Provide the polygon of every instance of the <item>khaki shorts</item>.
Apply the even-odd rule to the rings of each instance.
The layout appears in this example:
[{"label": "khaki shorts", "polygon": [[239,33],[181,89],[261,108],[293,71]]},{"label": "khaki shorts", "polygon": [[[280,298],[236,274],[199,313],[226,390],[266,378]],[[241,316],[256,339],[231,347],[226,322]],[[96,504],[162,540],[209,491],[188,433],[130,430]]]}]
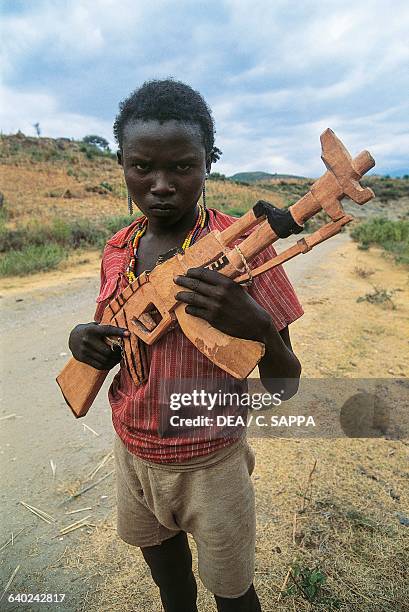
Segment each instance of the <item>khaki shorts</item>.
[{"label": "khaki shorts", "polygon": [[200,457],[177,465],[149,463],[138,458],[127,450],[120,438],[115,436],[115,457],[117,482],[118,534],[125,542],[135,546],[144,547],[158,545],[182,531],[192,534],[197,546],[199,575],[206,588],[211,592],[221,597],[236,598],[244,594],[253,582],[255,550],[255,512],[254,489],[250,478],[255,464],[255,455],[245,438],[204,458]]}]

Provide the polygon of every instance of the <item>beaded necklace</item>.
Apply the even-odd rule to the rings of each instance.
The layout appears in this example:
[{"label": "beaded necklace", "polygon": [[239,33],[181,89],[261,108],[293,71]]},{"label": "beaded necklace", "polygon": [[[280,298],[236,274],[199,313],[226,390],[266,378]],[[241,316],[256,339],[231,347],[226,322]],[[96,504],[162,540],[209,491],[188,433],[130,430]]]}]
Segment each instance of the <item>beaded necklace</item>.
[{"label": "beaded necklace", "polygon": [[[138,248],[141,237],[145,234],[147,227],[147,217],[143,216],[138,223],[136,231],[131,238],[129,242],[130,258],[130,262],[126,271],[126,275],[130,284],[136,280],[135,269]],[[202,203],[198,203],[199,210],[199,214],[194,226],[187,235],[181,247],[183,251],[184,251],[195,242],[200,231],[204,228],[206,221],[206,209]],[[161,259],[159,258],[157,263],[160,263]]]}]

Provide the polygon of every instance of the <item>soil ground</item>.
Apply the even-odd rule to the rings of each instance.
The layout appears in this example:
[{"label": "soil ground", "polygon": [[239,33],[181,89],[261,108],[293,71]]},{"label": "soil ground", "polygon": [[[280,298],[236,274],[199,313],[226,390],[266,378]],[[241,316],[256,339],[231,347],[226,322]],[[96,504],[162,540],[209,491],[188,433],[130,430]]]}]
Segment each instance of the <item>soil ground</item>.
[{"label": "soil ground", "polygon": [[[4,485],[2,491],[3,520],[0,535],[1,594],[17,566],[18,570],[1,602],[1,610],[15,610],[160,611],[159,598],[138,551],[124,544],[116,536],[113,462],[109,455],[113,437],[105,386],[86,418],[74,420],[53,380],[68,358],[67,338],[70,329],[79,321],[93,320],[93,305],[99,282],[98,254],[86,254],[61,270],[20,280],[3,279],[0,288],[3,323],[2,346],[2,387],[0,448]],[[379,438],[252,438],[250,442],[256,452],[257,461],[253,479],[255,485],[258,523],[256,586],[264,611],[313,609],[296,586],[293,595],[279,596],[290,566],[297,560],[305,567],[319,567],[327,576],[323,599],[314,610],[409,611],[408,573],[409,548],[408,423],[394,421],[394,427]],[[381,250],[360,251],[344,233],[285,266],[306,313],[290,327],[293,347],[303,366],[303,378],[342,379],[344,386],[354,388],[354,379],[392,379],[408,392],[409,360],[409,285],[407,268],[397,266]],[[7,603],[9,593],[66,593],[64,603],[49,605]],[[198,579],[200,612],[215,610],[212,598]],[[20,504],[21,500],[49,513],[56,520],[47,524]],[[63,536],[59,530],[89,514],[88,525]],[[69,496],[107,476],[98,485],[73,499]],[[377,303],[357,299],[374,293],[377,286]],[[93,477],[90,473],[107,457],[106,462]]]}]

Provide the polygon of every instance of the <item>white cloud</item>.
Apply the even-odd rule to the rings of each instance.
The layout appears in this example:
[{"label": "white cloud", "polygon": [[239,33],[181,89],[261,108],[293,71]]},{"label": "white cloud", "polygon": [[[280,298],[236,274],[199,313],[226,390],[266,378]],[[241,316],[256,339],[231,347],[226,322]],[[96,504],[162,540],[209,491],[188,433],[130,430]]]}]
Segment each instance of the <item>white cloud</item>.
[{"label": "white cloud", "polygon": [[[392,162],[397,168],[408,167],[409,130],[406,122],[395,117],[405,116],[409,111],[408,106],[399,106],[371,115],[358,116],[351,120],[340,115],[327,115],[318,120],[286,126],[276,139],[268,134],[262,139],[243,138],[238,132],[233,138],[226,139],[220,138],[220,144],[224,154],[219,163],[217,170],[226,174],[231,174],[239,170],[253,171],[262,169],[271,172],[296,174],[306,176],[320,176],[325,169],[320,157],[321,151],[319,136],[329,126],[344,143],[353,158],[363,149],[367,149],[375,156],[376,168],[387,169]],[[226,129],[226,133],[235,133],[230,130]],[[229,160],[234,159],[233,165]]]},{"label": "white cloud", "polygon": [[402,104],[409,86],[407,33],[409,29],[409,4],[403,0],[361,0],[329,1],[307,0],[302,3],[290,3],[286,0],[211,0],[205,5],[184,0],[176,3],[172,0],[75,0],[37,0],[19,12],[4,11],[2,64],[5,84],[2,98],[3,114],[0,125],[3,132],[21,130],[33,133],[32,124],[39,120],[44,135],[82,137],[85,133],[97,132],[112,142],[111,127],[119,99],[144,80],[172,75],[191,84],[204,94],[212,107],[217,127],[217,142],[225,152],[218,169],[228,173],[244,169],[258,169],[305,174],[320,174],[322,166],[319,156],[319,135],[325,127],[332,127],[352,150],[371,146],[382,168],[407,166],[409,155],[407,111]]}]

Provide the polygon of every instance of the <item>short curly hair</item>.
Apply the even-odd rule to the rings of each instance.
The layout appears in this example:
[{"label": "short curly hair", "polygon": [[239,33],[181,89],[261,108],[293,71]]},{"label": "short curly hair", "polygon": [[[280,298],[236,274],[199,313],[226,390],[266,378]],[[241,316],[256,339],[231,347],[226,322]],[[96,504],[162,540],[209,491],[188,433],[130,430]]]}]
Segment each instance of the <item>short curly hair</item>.
[{"label": "short curly hair", "polygon": [[145,120],[157,120],[161,122],[175,120],[191,124],[197,124],[200,128],[206,153],[212,163],[217,161],[222,152],[214,146],[215,126],[211,111],[201,94],[185,83],[170,78],[163,80],[153,80],[147,81],[139,88],[134,91],[119,104],[119,111],[113,126],[114,137],[122,150],[123,137],[125,125],[130,121]]}]

